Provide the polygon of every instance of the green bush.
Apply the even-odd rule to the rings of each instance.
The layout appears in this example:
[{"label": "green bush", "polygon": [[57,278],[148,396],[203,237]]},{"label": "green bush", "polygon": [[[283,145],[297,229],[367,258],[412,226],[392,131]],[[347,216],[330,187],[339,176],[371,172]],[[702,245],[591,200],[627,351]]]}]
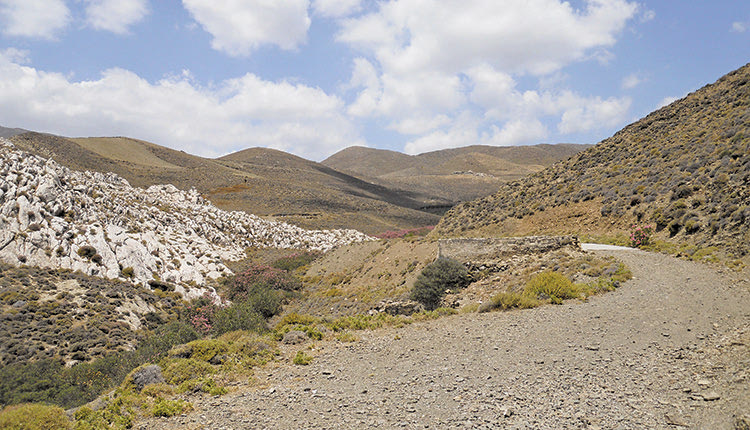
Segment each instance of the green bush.
[{"label": "green bush", "polygon": [[37,404],[22,404],[6,407],[0,411],[0,428],[5,429],[32,430],[47,430],[70,429],[73,425],[68,419],[63,409],[59,407]]},{"label": "green bush", "polygon": [[459,262],[454,260],[441,258],[426,266],[422,271],[418,277],[411,292],[411,298],[422,303],[429,311],[438,307],[443,296],[447,290],[452,290],[464,288],[471,282],[471,278],[467,269]]},{"label": "green bush", "polygon": [[307,365],[311,363],[313,359],[313,357],[309,355],[302,351],[298,351],[294,358],[293,359],[293,364],[298,365]]},{"label": "green bush", "polygon": [[190,404],[182,400],[176,400],[158,399],[152,409],[153,416],[158,417],[171,417],[180,414],[185,411],[191,409]]},{"label": "green bush", "polygon": [[202,375],[213,374],[215,371],[213,367],[207,362],[189,358],[191,359],[173,359],[168,361],[162,374],[167,382],[174,385],[178,385],[186,381],[193,379],[197,376]]},{"label": "green bush", "polygon": [[544,299],[549,298],[552,303],[560,303],[565,299],[575,298],[580,296],[580,292],[577,286],[569,279],[560,273],[552,271],[548,271],[537,274],[529,280],[524,290],[524,294],[531,297]]},{"label": "green bush", "polygon": [[480,312],[488,312],[494,310],[506,310],[515,308],[524,309],[531,308],[541,305],[540,301],[536,298],[531,296],[514,292],[502,292],[490,298],[492,299],[488,302],[481,305],[478,310]]},{"label": "green bush", "polygon": [[228,307],[220,309],[213,315],[212,322],[212,332],[216,335],[238,330],[248,330],[260,333],[267,330],[266,324],[263,317],[273,310],[276,310],[268,316],[280,311],[280,304],[275,301],[276,307],[273,307],[273,301],[266,302],[261,299],[257,301],[252,300],[246,301],[236,302]]}]

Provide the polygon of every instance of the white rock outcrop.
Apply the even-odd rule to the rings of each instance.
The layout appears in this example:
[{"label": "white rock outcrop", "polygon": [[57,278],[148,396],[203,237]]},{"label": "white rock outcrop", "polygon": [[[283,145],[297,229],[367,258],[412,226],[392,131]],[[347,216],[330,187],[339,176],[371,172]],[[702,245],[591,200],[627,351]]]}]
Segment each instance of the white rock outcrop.
[{"label": "white rock outcrop", "polygon": [[[79,270],[89,275],[111,278],[128,278],[142,285],[155,278],[184,285],[203,286],[207,277],[214,278],[231,273],[222,261],[242,259],[248,247],[276,247],[326,251],[341,245],[373,239],[355,230],[307,230],[285,223],[266,220],[244,212],[221,210],[204,200],[196,190],[182,191],[171,185],[155,185],[145,189],[131,187],[126,180],[112,173],[76,172],[56,163],[15,149],[10,141],[0,138],[0,260],[14,265],[23,264],[45,267]],[[203,293],[201,288],[179,288],[190,295]]]}]

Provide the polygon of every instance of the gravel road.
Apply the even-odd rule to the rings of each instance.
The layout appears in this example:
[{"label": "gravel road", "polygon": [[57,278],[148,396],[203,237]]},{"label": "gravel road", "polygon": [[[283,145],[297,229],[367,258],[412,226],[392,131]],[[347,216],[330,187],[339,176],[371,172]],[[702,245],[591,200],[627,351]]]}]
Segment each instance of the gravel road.
[{"label": "gravel road", "polygon": [[217,398],[191,398],[197,410],[189,414],[167,419],[152,419],[135,424],[138,429],[237,429],[241,428],[296,429],[412,428],[545,429],[732,429],[735,417],[750,413],[750,283],[745,274],[636,250],[598,250],[594,252],[617,256],[630,267],[635,277],[614,292],[591,298],[586,302],[573,301],[529,310],[458,315],[404,327],[357,333],[359,340],[353,343],[319,342],[313,352],[315,359],[308,367],[277,363],[259,370],[256,385],[237,387],[237,391]]}]

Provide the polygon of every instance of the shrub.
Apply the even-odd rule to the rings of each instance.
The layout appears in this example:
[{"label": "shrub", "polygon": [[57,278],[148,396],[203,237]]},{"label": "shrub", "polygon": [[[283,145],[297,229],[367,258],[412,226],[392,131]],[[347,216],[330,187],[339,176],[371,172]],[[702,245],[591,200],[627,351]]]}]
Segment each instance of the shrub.
[{"label": "shrub", "polygon": [[83,245],[85,246],[80,247],[77,252],[78,255],[84,258],[90,259],[96,255],[97,255],[97,251],[93,246],[87,245]]},{"label": "shrub", "polygon": [[124,268],[121,271],[121,275],[126,278],[132,278],[134,275],[134,268],[129,266]]},{"label": "shrub", "polygon": [[167,382],[174,385],[178,385],[186,381],[193,379],[198,375],[214,374],[214,369],[209,363],[190,358],[192,359],[176,359],[170,360],[163,371],[163,375]]},{"label": "shrub", "polygon": [[297,353],[293,359],[293,364],[298,365],[307,365],[311,363],[313,359],[313,357],[300,350]]},{"label": "shrub", "polygon": [[471,282],[471,278],[467,269],[459,262],[454,260],[441,258],[426,266],[422,271],[415,282],[411,295],[412,299],[420,302],[429,310],[437,308],[443,296],[447,290],[464,288]]},{"label": "shrub", "polygon": [[272,267],[290,272],[307,265],[317,258],[321,254],[314,252],[301,251],[303,252],[296,252],[290,255],[275,260],[271,265]]},{"label": "shrub", "polygon": [[549,271],[537,274],[529,280],[523,293],[529,296],[542,299],[549,298],[552,303],[560,304],[565,299],[575,298],[580,295],[580,291],[569,278],[557,272]]},{"label": "shrub", "polygon": [[[219,310],[213,315],[212,328],[212,332],[217,335],[237,330],[248,330],[260,333],[267,329],[263,316],[271,316],[280,310],[281,307],[278,301],[272,303],[265,303],[252,301],[235,302],[230,306]],[[259,313],[257,305],[268,313],[263,314]]]},{"label": "shrub", "polygon": [[158,417],[171,417],[183,413],[184,411],[192,409],[189,403],[182,400],[174,400],[158,399],[152,409],[153,416]]},{"label": "shrub", "polygon": [[256,287],[263,286],[273,290],[291,291],[298,290],[302,285],[299,280],[287,272],[283,270],[268,266],[260,265],[254,265],[232,278],[228,281],[226,297],[231,300],[242,300]]},{"label": "shrub", "polygon": [[630,234],[630,246],[635,247],[641,247],[647,245],[650,241],[651,236],[653,233],[653,226],[649,225],[641,226],[633,225],[632,230]]},{"label": "shrub", "polygon": [[534,297],[514,292],[502,292],[490,298],[492,299],[487,303],[482,304],[477,311],[482,312],[487,312],[498,309],[501,310],[506,310],[514,308],[526,309],[535,307],[540,305],[539,300]]},{"label": "shrub", "polygon": [[68,419],[63,409],[59,407],[36,404],[22,404],[6,407],[0,411],[0,428],[7,429],[39,430],[66,429],[70,429],[73,425]]}]

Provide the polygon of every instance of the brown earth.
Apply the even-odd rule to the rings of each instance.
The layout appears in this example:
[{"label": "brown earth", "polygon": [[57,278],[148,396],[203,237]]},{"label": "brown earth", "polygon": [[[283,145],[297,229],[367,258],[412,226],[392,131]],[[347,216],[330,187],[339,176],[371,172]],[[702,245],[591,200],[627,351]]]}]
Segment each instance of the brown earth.
[{"label": "brown earth", "polygon": [[[735,418],[750,411],[750,272],[734,273],[725,269],[636,250],[623,251],[596,251],[600,255],[614,255],[629,266],[635,277],[614,292],[590,298],[587,302],[569,301],[565,304],[518,311],[457,315],[404,327],[357,333],[360,339],[355,343],[315,342],[300,346],[287,346],[283,353],[287,359],[258,370],[251,384],[239,384],[233,393],[220,397],[187,397],[197,410],[174,418],[150,418],[135,424],[136,429],[333,428],[474,428],[547,429],[570,428],[607,429],[654,428],[732,429]],[[299,348],[316,357],[310,366],[293,366],[289,361]]]}]

